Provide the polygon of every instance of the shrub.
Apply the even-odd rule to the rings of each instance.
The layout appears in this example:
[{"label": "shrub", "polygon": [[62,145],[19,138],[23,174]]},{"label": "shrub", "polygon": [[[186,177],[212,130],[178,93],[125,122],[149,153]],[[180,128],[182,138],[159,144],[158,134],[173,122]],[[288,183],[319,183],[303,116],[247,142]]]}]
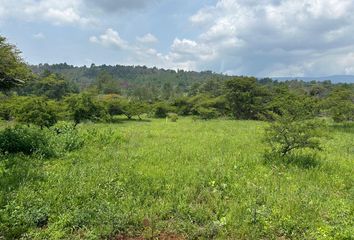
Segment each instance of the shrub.
[{"label": "shrub", "polygon": [[170,113],[169,112],[168,117],[171,121],[172,122],[177,122],[178,118],[178,115],[175,113]]},{"label": "shrub", "polygon": [[155,105],[154,112],[154,116],[157,118],[164,118],[168,116],[168,112],[169,112],[171,107],[164,103],[159,103]]},{"label": "shrub", "polygon": [[53,128],[55,134],[52,138],[53,145],[56,147],[57,151],[63,152],[68,151],[72,151],[80,148],[83,146],[84,142],[81,137],[80,137],[77,129],[76,129],[74,124],[65,122],[58,122]]},{"label": "shrub", "polygon": [[6,120],[7,121],[11,120],[12,116],[12,112],[13,106],[11,106],[10,102],[7,100],[0,99],[1,103],[0,101],[0,119]]},{"label": "shrub", "polygon": [[44,98],[40,97],[30,97],[22,99],[24,101],[20,103],[16,111],[16,119],[20,122],[30,124],[34,124],[41,127],[41,128],[45,127],[49,127],[53,125],[57,122],[57,116],[55,111],[55,107],[53,102],[48,101]]},{"label": "shrub", "polygon": [[85,120],[95,121],[99,121],[103,119],[107,118],[107,113],[105,107],[100,104],[96,101],[95,101],[91,95],[85,93],[83,94],[77,94],[71,95],[65,98],[65,101],[67,108],[68,113],[71,119],[75,122],[75,126],[81,122]]},{"label": "shrub", "polygon": [[211,108],[209,108],[199,107],[197,110],[198,114],[201,119],[206,120],[213,119],[218,117],[218,113],[215,109]]},{"label": "shrub", "polygon": [[271,148],[271,152],[284,156],[288,155],[295,150],[306,149],[318,150],[322,150],[320,144],[320,138],[323,137],[323,129],[324,123],[321,121],[312,119],[308,120],[307,119],[301,120],[295,120],[287,115],[284,115],[276,118],[278,119],[270,125],[266,130],[265,135],[266,133],[265,140]]},{"label": "shrub", "polygon": [[54,156],[54,152],[49,146],[49,137],[44,132],[37,128],[33,127],[29,127],[18,125],[14,127],[9,127],[1,131],[0,132],[0,153],[5,154],[9,153],[11,154],[18,153],[22,153],[26,155],[29,155],[37,153],[42,155],[46,157]]}]

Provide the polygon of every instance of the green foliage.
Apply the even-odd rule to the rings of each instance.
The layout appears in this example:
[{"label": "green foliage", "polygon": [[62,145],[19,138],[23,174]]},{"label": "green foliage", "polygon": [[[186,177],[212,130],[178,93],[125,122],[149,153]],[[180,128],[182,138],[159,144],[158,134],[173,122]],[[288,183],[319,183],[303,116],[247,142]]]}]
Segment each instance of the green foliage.
[{"label": "green foliage", "polygon": [[212,108],[198,107],[196,111],[197,111],[197,115],[200,116],[198,117],[204,120],[214,119],[218,117],[218,113],[216,109]]},{"label": "green foliage", "polygon": [[30,79],[32,76],[31,72],[23,61],[20,56],[20,51],[13,45],[7,43],[6,38],[0,36],[0,90],[7,90],[21,83],[26,80]]},{"label": "green foliage", "polygon": [[19,104],[16,107],[15,116],[17,121],[28,124],[32,124],[42,127],[40,128],[53,126],[57,121],[56,105],[55,102],[49,101],[42,97],[25,97],[23,98],[19,98],[15,101]]},{"label": "green foliage", "polygon": [[0,119],[2,119],[8,121],[12,119],[12,117],[13,107],[14,107],[12,103],[9,99],[3,98],[1,99],[0,97]]},{"label": "green foliage", "polygon": [[354,89],[346,88],[348,87],[344,86],[342,87],[338,87],[333,90],[330,94],[328,98],[323,102],[323,107],[324,109],[328,109],[329,116],[333,118],[333,120],[337,122],[354,121]]},{"label": "green foliage", "polygon": [[95,122],[100,121],[106,118],[107,116],[106,110],[103,105],[96,101],[94,99],[92,96],[86,93],[81,93],[83,94],[74,94],[67,97],[66,97],[64,101],[65,101],[67,109],[69,116],[70,119],[74,121],[75,125],[76,125],[85,120],[89,120]]},{"label": "green foliage", "polygon": [[317,150],[323,150],[320,146],[320,140],[322,136],[323,138],[324,125],[323,121],[317,120],[308,120],[304,119],[298,120],[294,120],[293,116],[286,114],[277,118],[276,121],[270,124],[265,133],[265,139],[266,143],[270,145],[272,153],[280,154],[282,157],[289,154],[296,150],[308,149]]},{"label": "green foliage", "polygon": [[167,117],[169,112],[171,112],[171,110],[172,110],[170,106],[163,102],[161,102],[156,104],[155,103],[154,110],[154,117],[159,118],[165,118]]},{"label": "green foliage", "polygon": [[18,126],[5,128],[5,129],[0,131],[0,153],[5,154],[9,154],[22,153],[28,155],[36,153],[48,157],[53,156],[54,152],[49,145],[50,140],[48,136],[44,132],[39,129],[35,127],[29,127],[18,125]]},{"label": "green foliage", "polygon": [[191,115],[192,113],[193,108],[193,104],[190,100],[189,98],[185,97],[180,97],[182,98],[177,98],[173,103],[173,105],[176,109],[177,113],[182,116],[184,116]]},{"label": "green foliage", "polygon": [[228,80],[225,85],[226,99],[228,103],[232,113],[235,118],[240,119],[257,119],[260,114],[264,108],[264,97],[266,94],[265,89],[261,88],[254,77],[238,77],[231,80]]},{"label": "green foliage", "polygon": [[227,102],[224,96],[214,97],[210,95],[206,94],[199,94],[191,98],[191,102],[193,103],[193,107],[192,112],[193,113],[197,115],[203,115],[207,117],[208,113],[208,111],[211,118],[215,118],[221,116],[226,116],[228,111]]},{"label": "green foliage", "polygon": [[100,72],[99,73],[96,79],[96,85],[99,92],[104,94],[108,94],[119,93],[119,82],[115,81],[114,80],[112,75],[107,72],[107,71],[104,70]]},{"label": "green foliage", "polygon": [[81,149],[48,161],[39,158],[20,155],[5,155],[0,162],[0,238],[10,239],[81,239],[161,238],[173,236],[177,238],[208,239],[351,239],[354,221],[352,207],[354,149],[352,145],[353,126],[349,125],[344,128],[329,128],[332,138],[325,143],[324,151],[316,153],[321,162],[317,165],[306,155],[292,154],[284,158],[299,164],[264,164],[262,155],[265,146],[262,142],[262,133],[268,123],[253,121],[237,121],[221,120],[192,122],[190,118],[180,117],[175,124],[166,124],[165,119],[156,119],[150,122],[127,121],[122,124],[83,124],[76,128],[86,143]]},{"label": "green foliage", "polygon": [[80,136],[78,131],[72,123],[65,122],[61,121],[63,122],[59,122],[51,129],[54,131],[53,135],[51,139],[52,144],[58,153],[59,152],[64,153],[76,150],[80,148],[84,145],[84,141],[81,136]]},{"label": "green foliage", "polygon": [[149,111],[148,108],[148,107],[145,103],[138,101],[131,100],[129,101],[121,101],[122,107],[122,111],[125,116],[129,119],[130,119],[134,116],[137,116],[141,121],[141,116]]},{"label": "green foliage", "polygon": [[335,122],[339,122],[354,121],[354,103],[350,101],[341,101],[343,102],[338,102],[335,106],[331,107],[329,113],[330,111],[330,116],[332,117]]},{"label": "green foliage", "polygon": [[114,94],[106,94],[108,95],[103,95],[99,96],[98,100],[102,102],[106,108],[109,115],[113,117],[113,116],[118,115],[124,114],[123,106],[127,104],[125,100],[126,99],[124,99],[118,95]]},{"label": "green foliage", "polygon": [[289,92],[288,90],[284,90],[286,91],[277,92],[270,102],[269,101],[265,107],[265,111],[263,114],[267,120],[273,121],[276,120],[277,115],[281,116],[286,115],[291,118],[291,120],[311,119],[319,115],[319,108],[317,100],[307,96],[299,96]]},{"label": "green foliage", "polygon": [[178,114],[174,113],[168,113],[168,118],[169,118],[171,122],[177,122],[178,118]]},{"label": "green foliage", "polygon": [[71,82],[65,79],[58,74],[53,74],[49,72],[44,74],[36,79],[29,81],[25,86],[17,90],[22,94],[27,95],[31,95],[44,96],[50,99],[61,100],[65,96],[72,93],[77,93],[78,91],[77,87]]}]

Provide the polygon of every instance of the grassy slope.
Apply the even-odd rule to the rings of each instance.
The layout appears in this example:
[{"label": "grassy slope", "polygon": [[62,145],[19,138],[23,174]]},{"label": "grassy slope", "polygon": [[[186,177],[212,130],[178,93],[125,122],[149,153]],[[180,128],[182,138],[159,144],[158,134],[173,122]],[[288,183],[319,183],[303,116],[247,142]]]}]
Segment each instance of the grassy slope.
[{"label": "grassy slope", "polygon": [[337,239],[354,236],[354,205],[354,161],[354,129],[332,129],[333,138],[326,143],[324,152],[320,154],[317,164],[310,168],[294,164],[285,166],[264,164],[262,154],[264,149],[261,139],[264,123],[247,121],[230,121],[222,120],[194,122],[190,119],[183,119],[175,123],[166,123],[163,119],[150,122],[128,122],[121,124],[82,125],[80,130],[87,140],[85,148],[61,158],[44,161],[18,157],[11,159],[16,164],[7,172],[3,173],[0,182],[4,195],[2,199],[0,231],[8,238],[15,238],[25,231],[29,238],[39,239],[82,238],[88,239],[107,238],[113,234],[150,237],[162,233],[173,233],[190,238],[273,239]]}]

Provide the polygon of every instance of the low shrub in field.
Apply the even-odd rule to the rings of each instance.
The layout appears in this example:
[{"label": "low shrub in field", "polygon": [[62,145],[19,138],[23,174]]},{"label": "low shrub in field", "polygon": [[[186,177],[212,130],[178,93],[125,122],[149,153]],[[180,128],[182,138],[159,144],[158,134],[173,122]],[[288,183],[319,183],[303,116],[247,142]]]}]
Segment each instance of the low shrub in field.
[{"label": "low shrub in field", "polygon": [[212,108],[209,108],[199,107],[197,111],[198,111],[198,114],[199,118],[205,120],[214,119],[218,117],[218,114],[216,110]]},{"label": "low shrub in field", "polygon": [[154,117],[157,118],[164,118],[168,116],[168,112],[172,110],[171,107],[164,103],[157,103],[154,108]]},{"label": "low shrub in field", "polygon": [[177,122],[178,118],[178,115],[175,113],[170,113],[169,112],[168,117],[171,121],[172,122]]},{"label": "low shrub in field", "polygon": [[59,122],[53,127],[54,133],[54,137],[53,135],[52,140],[53,144],[58,152],[62,152],[71,151],[78,149],[82,147],[84,143],[83,139],[79,136],[78,130],[76,129],[74,124],[65,122]]},{"label": "low shrub in field", "polygon": [[294,151],[308,149],[306,150],[311,150],[318,151],[322,150],[321,145],[321,138],[325,137],[324,130],[325,132],[325,125],[323,121],[312,119],[308,120],[308,119],[294,119],[294,117],[289,115],[279,116],[265,131],[265,140],[267,144],[271,147],[271,153],[278,154],[283,157],[290,154]]},{"label": "low shrub in field", "polygon": [[73,124],[62,122],[60,122],[50,129],[43,129],[33,126],[18,125],[14,127],[10,127],[6,128],[0,132],[0,154],[11,154],[22,153],[26,155],[39,154],[45,157],[51,157],[63,154],[63,153],[81,148],[83,146],[84,142],[79,135],[78,131]]},{"label": "low shrub in field", "polygon": [[18,125],[14,127],[9,127],[1,131],[0,132],[0,153],[5,154],[9,153],[11,154],[18,153],[22,153],[26,155],[37,153],[47,157],[54,155],[54,151],[50,148],[49,144],[50,140],[48,135],[43,131],[38,128],[34,127],[30,127]]}]

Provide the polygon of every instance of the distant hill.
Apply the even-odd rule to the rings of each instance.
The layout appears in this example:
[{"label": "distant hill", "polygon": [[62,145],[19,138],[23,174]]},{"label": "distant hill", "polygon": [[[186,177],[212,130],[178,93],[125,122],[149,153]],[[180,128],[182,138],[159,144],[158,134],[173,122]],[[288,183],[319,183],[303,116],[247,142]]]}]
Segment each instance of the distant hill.
[{"label": "distant hill", "polygon": [[[223,81],[232,78],[233,76],[215,73],[211,71],[203,71],[199,72],[195,71],[172,70],[166,69],[159,69],[155,67],[151,68],[144,66],[129,66],[117,65],[113,66],[107,65],[101,65],[97,66],[93,64],[90,66],[75,66],[64,63],[50,65],[46,64],[32,65],[31,68],[35,73],[40,74],[47,70],[51,72],[58,73],[78,84],[81,89],[87,87],[96,81],[97,77],[103,72],[108,73],[115,82],[119,83],[121,89],[133,89],[137,86],[145,87],[149,85],[159,88],[164,85],[168,84],[183,91],[190,88],[194,84],[200,84],[212,80],[219,80]],[[318,77],[272,77],[273,80],[283,81],[290,80],[301,80],[307,82],[314,80],[319,81],[331,80],[332,83],[354,83],[354,76],[350,75],[334,75],[336,76]]]},{"label": "distant hill", "polygon": [[285,81],[288,80],[296,80],[294,79],[301,80],[306,81],[306,82],[315,80],[316,81],[324,81],[329,80],[333,83],[354,83],[354,75],[332,75],[334,76],[316,77],[272,77],[273,80]]},{"label": "distant hill", "polygon": [[210,80],[225,80],[230,78],[232,76],[227,76],[222,74],[218,74],[211,71],[202,71],[202,72],[178,70],[178,71],[166,69],[159,69],[155,67],[151,68],[144,66],[102,65],[97,66],[93,64],[89,67],[85,66],[75,66],[64,63],[50,65],[46,64],[34,65],[30,66],[33,72],[40,74],[45,71],[49,71],[54,73],[58,73],[78,84],[81,88],[86,87],[93,83],[102,72],[108,73],[113,80],[119,83],[121,88],[128,88],[136,86],[149,85],[153,85],[159,87],[165,84],[169,84],[172,86],[177,86],[182,89],[186,89],[193,84],[200,83]]}]

